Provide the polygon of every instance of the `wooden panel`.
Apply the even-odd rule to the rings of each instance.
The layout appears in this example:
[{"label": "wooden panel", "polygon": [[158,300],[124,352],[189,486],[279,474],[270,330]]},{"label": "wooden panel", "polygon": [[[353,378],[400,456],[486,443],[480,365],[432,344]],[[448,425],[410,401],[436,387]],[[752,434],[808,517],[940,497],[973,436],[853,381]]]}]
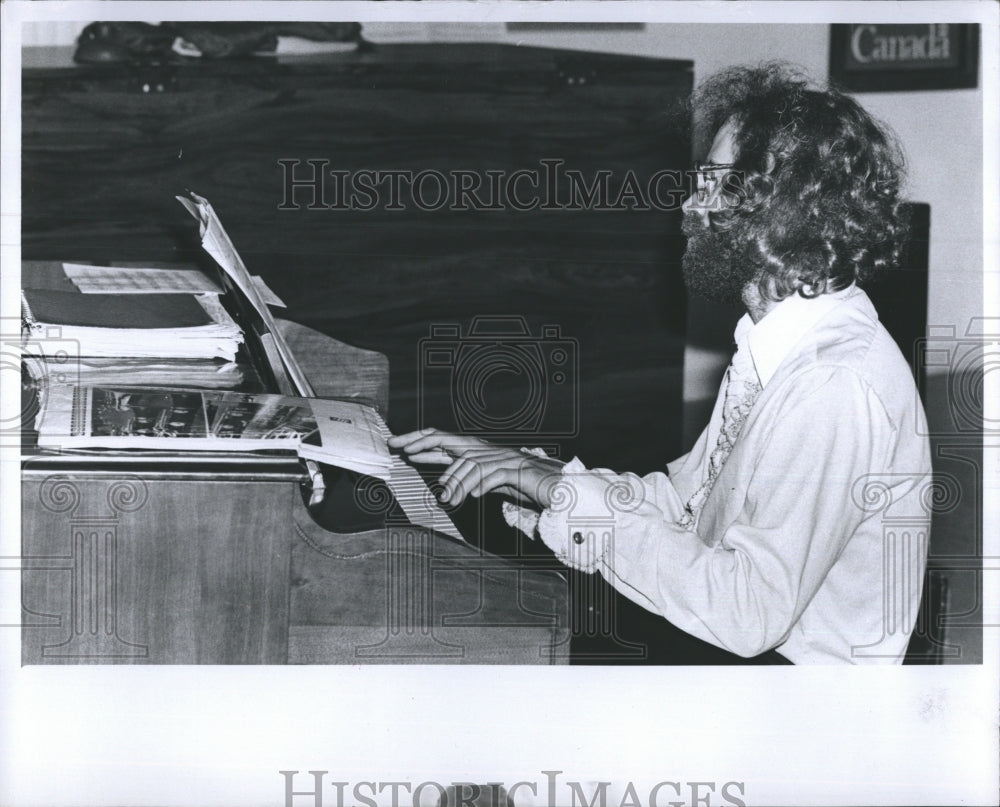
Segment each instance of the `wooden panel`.
[{"label": "wooden panel", "polygon": [[332,535],[313,524],[303,507],[295,510],[295,537],[292,550],[292,576],[289,663],[500,663],[511,664],[568,663],[570,624],[568,582],[562,574],[486,554],[450,538],[390,518],[383,528],[344,535]]},{"label": "wooden panel", "polygon": [[315,394],[320,397],[347,397],[354,398],[372,405],[384,415],[388,410],[389,384],[389,366],[386,357],[376,352],[353,347],[309,328],[286,320],[275,320],[278,328],[309,381]]},{"label": "wooden panel", "polygon": [[82,475],[56,475],[40,478],[34,475],[23,482],[23,548],[26,568],[21,579],[24,609],[23,663],[284,663],[287,651],[290,504],[297,489],[287,482],[254,483],[254,507],[248,507],[246,482],[147,481],[139,476],[124,475],[119,479],[92,479]]}]

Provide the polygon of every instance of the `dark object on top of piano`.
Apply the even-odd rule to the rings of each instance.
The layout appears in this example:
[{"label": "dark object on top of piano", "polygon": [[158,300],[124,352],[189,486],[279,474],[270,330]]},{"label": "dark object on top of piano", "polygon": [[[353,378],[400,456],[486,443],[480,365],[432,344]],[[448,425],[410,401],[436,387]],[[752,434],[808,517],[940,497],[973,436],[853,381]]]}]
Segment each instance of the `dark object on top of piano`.
[{"label": "dark object on top of piano", "polygon": [[108,64],[132,61],[152,60],[169,56],[176,34],[165,28],[141,22],[95,22],[85,27],[78,38],[74,61],[85,64]]},{"label": "dark object on top of piano", "polygon": [[363,43],[360,24],[351,22],[195,22],[162,23],[158,25],[139,22],[95,22],[87,26],[79,36],[74,61],[84,64],[105,64],[135,61],[161,61],[179,58],[172,48],[176,39],[180,38],[194,46],[208,59],[223,59],[263,51],[275,51],[278,35],[293,36],[318,41]]}]

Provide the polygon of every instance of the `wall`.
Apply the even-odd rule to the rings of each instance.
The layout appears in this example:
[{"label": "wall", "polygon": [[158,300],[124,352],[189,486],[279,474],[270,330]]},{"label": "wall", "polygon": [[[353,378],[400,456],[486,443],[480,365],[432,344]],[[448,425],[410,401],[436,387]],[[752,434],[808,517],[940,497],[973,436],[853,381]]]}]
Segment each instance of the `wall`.
[{"label": "wall", "polygon": [[[931,204],[929,325],[954,328],[962,334],[971,318],[982,314],[982,172],[982,88],[970,90],[860,94],[860,102],[898,133],[910,162],[907,198]],[[828,76],[829,26],[824,24],[648,24],[644,30],[506,31],[502,23],[367,23],[364,30],[374,41],[482,39],[533,45],[694,60],[696,82],[721,67],[781,58],[798,64],[820,81]],[[61,22],[24,25],[24,45],[71,44],[83,24]],[[700,391],[705,373],[698,372],[699,357],[693,356],[689,395]]]}]

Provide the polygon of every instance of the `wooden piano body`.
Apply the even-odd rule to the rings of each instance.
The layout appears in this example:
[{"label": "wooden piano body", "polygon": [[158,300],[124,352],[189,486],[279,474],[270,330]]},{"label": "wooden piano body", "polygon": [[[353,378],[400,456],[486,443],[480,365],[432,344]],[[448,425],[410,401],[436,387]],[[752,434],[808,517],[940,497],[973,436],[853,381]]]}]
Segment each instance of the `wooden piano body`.
[{"label": "wooden piano body", "polygon": [[[552,571],[533,570],[409,523],[373,494],[359,504],[379,527],[337,534],[317,525],[306,504],[307,472],[295,455],[157,452],[51,453],[25,453],[22,465],[22,664],[53,663],[283,664],[287,663],[548,663],[569,661],[566,579]],[[381,354],[349,346],[294,322],[278,320],[280,330],[319,396],[365,398],[384,411],[388,397],[388,362]],[[55,264],[25,264],[24,275],[54,274]]]}]

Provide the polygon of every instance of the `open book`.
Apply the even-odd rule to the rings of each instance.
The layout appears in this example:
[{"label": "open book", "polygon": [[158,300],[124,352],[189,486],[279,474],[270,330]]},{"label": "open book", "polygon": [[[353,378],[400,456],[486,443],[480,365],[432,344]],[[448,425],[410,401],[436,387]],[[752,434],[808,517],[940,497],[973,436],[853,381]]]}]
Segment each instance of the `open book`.
[{"label": "open book", "polygon": [[375,409],[355,402],[276,395],[184,389],[117,386],[51,385],[45,389],[36,420],[39,446],[66,449],[173,449],[187,451],[251,451],[265,449],[294,450],[308,462],[317,461],[384,479],[411,521],[465,541],[446,513],[434,502],[416,471],[387,449],[389,430]]},{"label": "open book", "polygon": [[160,387],[52,385],[44,391],[36,420],[39,445],[48,447],[137,449],[166,448],[188,451],[247,451],[265,448],[295,448],[302,437],[315,431],[317,426],[308,400],[277,395]]},{"label": "open book", "polygon": [[368,407],[355,403],[265,394],[151,387],[54,385],[46,389],[36,420],[39,446],[62,448],[171,449],[190,451],[250,451],[264,449],[298,450],[308,440],[305,456],[372,475],[385,476],[392,463],[377,413]]}]

